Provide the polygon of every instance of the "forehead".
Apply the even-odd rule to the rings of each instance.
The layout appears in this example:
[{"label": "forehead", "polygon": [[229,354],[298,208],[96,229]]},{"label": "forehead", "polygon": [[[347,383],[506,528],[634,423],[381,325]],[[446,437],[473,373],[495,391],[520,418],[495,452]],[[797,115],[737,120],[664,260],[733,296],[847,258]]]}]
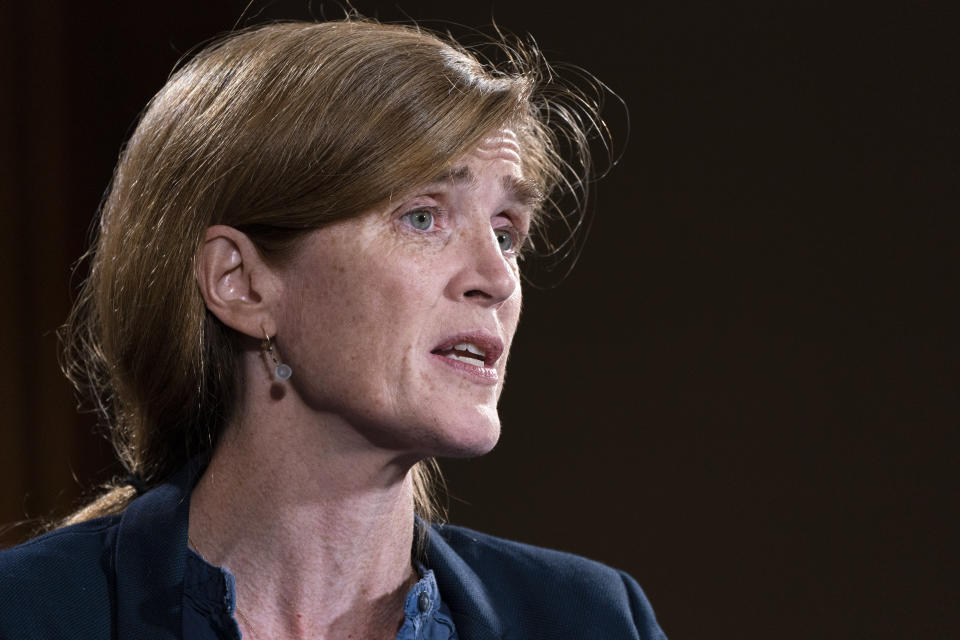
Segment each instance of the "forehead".
[{"label": "forehead", "polygon": [[483,171],[485,166],[497,166],[501,173],[499,180],[501,186],[508,196],[523,207],[537,208],[542,202],[543,196],[537,183],[523,176],[522,167],[521,148],[515,134],[510,129],[504,128],[482,139],[475,149],[451,164],[431,180],[429,184],[442,184],[471,186],[476,184],[479,172]]},{"label": "forehead", "polygon": [[515,132],[509,128],[501,128],[481,140],[474,152],[478,156],[483,159],[492,159],[499,158],[522,165],[521,148]]}]

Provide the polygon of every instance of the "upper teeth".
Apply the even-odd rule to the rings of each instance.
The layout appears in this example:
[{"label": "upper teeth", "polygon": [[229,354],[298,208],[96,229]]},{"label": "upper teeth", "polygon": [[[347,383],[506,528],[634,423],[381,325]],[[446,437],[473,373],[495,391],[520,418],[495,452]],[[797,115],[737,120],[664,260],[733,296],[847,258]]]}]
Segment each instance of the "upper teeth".
[{"label": "upper teeth", "polygon": [[472,344],[468,343],[461,343],[454,346],[454,350],[467,351],[473,354],[480,356],[480,359],[485,359],[485,352],[479,348]]},{"label": "upper teeth", "polygon": [[484,351],[472,344],[468,343],[459,343],[444,350],[441,354],[446,357],[474,365],[478,365],[478,360],[481,365],[485,364],[486,358]]}]

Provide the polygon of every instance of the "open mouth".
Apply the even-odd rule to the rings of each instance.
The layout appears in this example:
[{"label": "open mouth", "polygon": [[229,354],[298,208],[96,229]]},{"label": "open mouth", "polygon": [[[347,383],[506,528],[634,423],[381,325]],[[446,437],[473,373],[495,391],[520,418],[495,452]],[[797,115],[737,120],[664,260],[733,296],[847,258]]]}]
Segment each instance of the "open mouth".
[{"label": "open mouth", "polygon": [[504,351],[504,346],[502,341],[491,334],[481,331],[475,331],[452,336],[432,350],[431,353],[440,356],[462,363],[483,368],[493,368]]},{"label": "open mouth", "polygon": [[487,358],[486,353],[482,348],[474,344],[467,342],[462,342],[445,349],[436,349],[432,353],[476,366],[485,366]]}]

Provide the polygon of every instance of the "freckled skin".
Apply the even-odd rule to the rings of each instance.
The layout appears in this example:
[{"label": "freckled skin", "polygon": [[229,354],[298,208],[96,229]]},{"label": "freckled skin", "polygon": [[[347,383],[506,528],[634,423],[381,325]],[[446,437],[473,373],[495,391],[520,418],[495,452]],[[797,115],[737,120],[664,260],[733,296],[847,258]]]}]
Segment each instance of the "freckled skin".
[{"label": "freckled skin", "polygon": [[[490,450],[499,438],[500,424],[496,406],[503,384],[507,355],[521,312],[521,290],[516,255],[503,251],[495,232],[510,228],[525,236],[531,211],[506,188],[504,177],[522,178],[519,150],[512,133],[506,130],[484,141],[479,148],[450,166],[470,171],[472,180],[447,180],[415,189],[384,207],[312,232],[283,274],[283,292],[276,343],[281,358],[292,366],[291,390],[296,400],[317,415],[333,413],[345,419],[364,442],[415,457],[480,455]],[[430,352],[453,335],[482,330],[502,340],[506,349],[495,364],[500,380],[494,385],[482,384],[440,362]],[[433,228],[426,231],[413,227],[408,213],[426,208],[435,212]]]}]

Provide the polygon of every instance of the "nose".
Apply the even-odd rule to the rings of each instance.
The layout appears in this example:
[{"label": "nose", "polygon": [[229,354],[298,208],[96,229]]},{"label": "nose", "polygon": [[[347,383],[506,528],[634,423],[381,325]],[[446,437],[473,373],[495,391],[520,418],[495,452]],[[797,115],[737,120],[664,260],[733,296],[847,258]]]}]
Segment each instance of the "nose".
[{"label": "nose", "polygon": [[449,284],[448,293],[454,299],[466,299],[488,307],[497,307],[512,296],[519,286],[516,265],[501,250],[492,228],[488,225],[485,229],[472,230],[461,237],[457,250],[459,262],[458,269]]}]

